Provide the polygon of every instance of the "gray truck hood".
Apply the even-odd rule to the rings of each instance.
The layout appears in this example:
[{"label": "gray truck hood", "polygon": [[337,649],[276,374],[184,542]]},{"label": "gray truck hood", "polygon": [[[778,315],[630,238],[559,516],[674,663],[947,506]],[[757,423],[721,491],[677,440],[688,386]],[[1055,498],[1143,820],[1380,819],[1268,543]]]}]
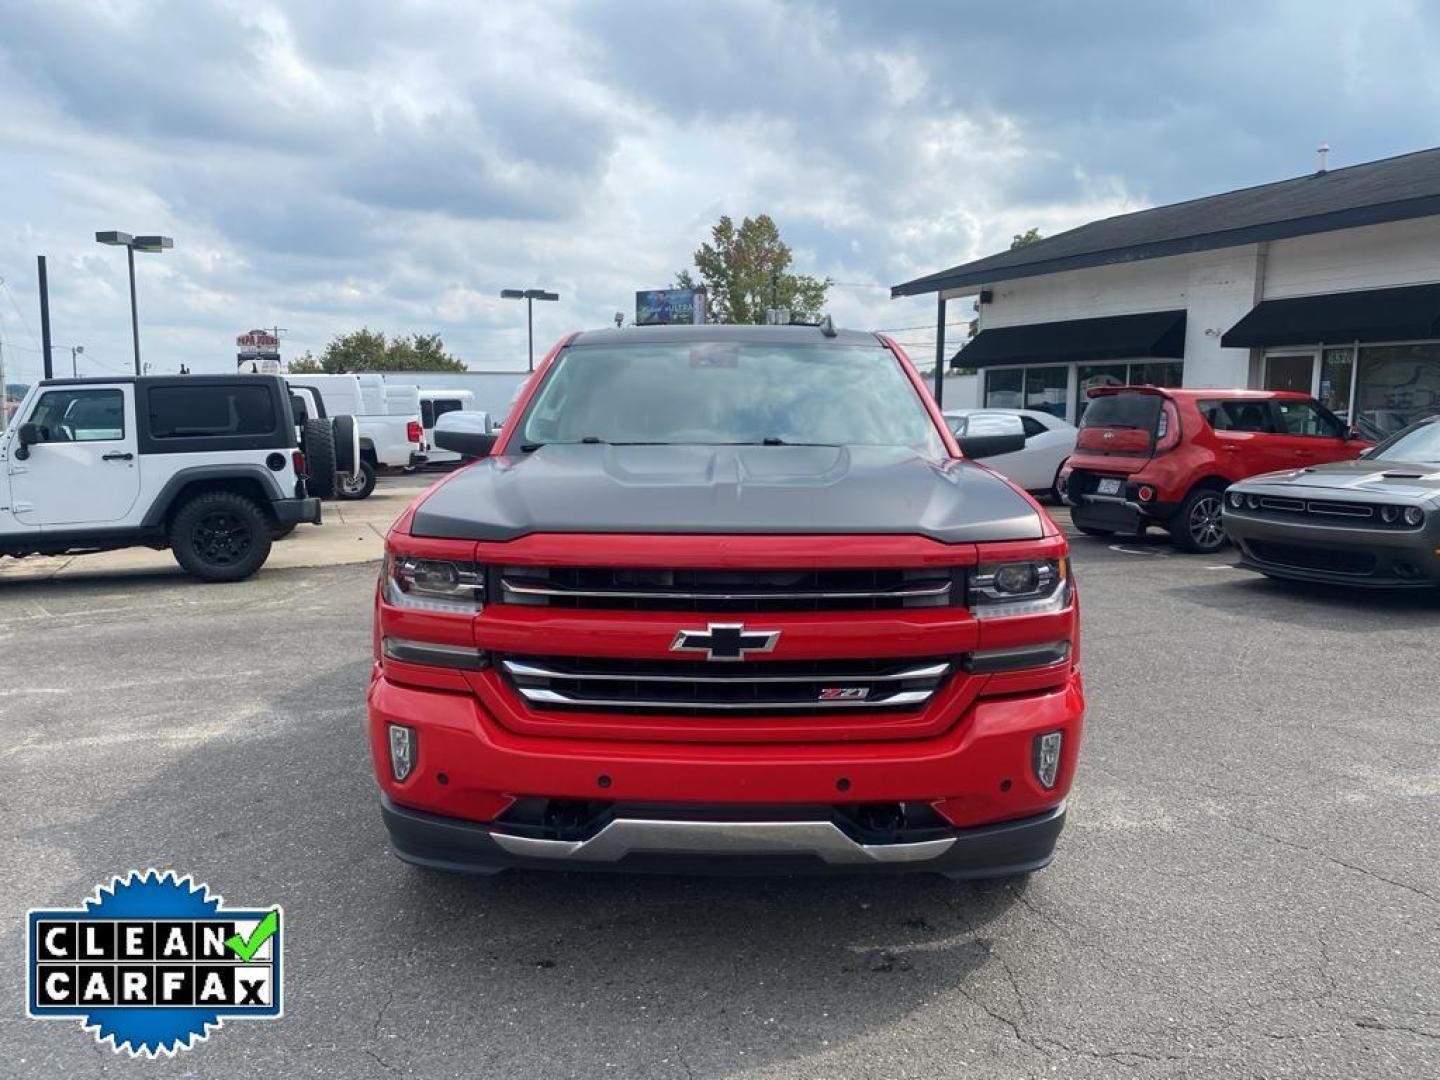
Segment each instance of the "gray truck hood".
[{"label": "gray truck hood", "polygon": [[1440,496],[1440,464],[1421,464],[1365,458],[1335,462],[1256,476],[1241,482],[1242,488],[1258,483],[1270,488],[1295,489],[1319,489],[1379,495],[1402,499],[1427,500]]},{"label": "gray truck hood", "polygon": [[505,542],[532,533],[725,533],[734,534],[863,533],[920,534],[945,543],[1034,539],[1042,535],[1042,522],[1033,507],[1004,481],[970,461],[929,461],[906,449],[885,447],[635,446],[552,444],[528,454],[484,459],[460,471],[425,498],[414,514],[410,531],[417,536]]}]

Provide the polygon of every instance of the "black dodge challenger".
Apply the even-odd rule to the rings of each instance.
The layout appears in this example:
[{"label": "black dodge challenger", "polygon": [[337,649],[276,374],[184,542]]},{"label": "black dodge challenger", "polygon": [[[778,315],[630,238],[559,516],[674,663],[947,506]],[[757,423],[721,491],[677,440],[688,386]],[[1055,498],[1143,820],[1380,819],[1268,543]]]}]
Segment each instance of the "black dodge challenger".
[{"label": "black dodge challenger", "polygon": [[1271,577],[1385,588],[1440,587],[1440,415],[1410,425],[1356,459],[1258,475],[1233,485],[1225,493],[1223,516],[1225,531],[1238,546],[1244,566]]}]

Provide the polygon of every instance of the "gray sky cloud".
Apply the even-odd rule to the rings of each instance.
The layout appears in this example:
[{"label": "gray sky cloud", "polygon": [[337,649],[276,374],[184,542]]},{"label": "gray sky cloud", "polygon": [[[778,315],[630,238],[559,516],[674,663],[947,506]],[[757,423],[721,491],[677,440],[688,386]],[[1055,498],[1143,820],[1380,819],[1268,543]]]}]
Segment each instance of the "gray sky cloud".
[{"label": "gray sky cloud", "polygon": [[[713,3],[694,19],[646,4],[229,0],[154,3],[0,0],[0,334],[11,370],[38,371],[34,254],[49,253],[56,341],[85,344],[96,371],[124,369],[130,358],[123,257],[91,242],[97,228],[169,232],[176,250],[139,259],[143,346],[158,369],[224,370],[234,334],[263,323],[289,327],[288,352],[321,348],[332,335],[365,324],[394,333],[436,331],[475,368],[524,366],[522,311],[497,299],[500,287],[546,285],[564,300],[537,308],[537,339],[547,344],[566,329],[605,323],[641,289],[666,285],[720,214],[772,213],[805,270],[837,279],[830,309],[846,325],[907,328],[930,321],[928,301],[889,302],[886,285],[998,249],[1031,224],[1051,233],[1098,216],[1307,172],[1320,139],[1334,145],[1333,165],[1440,144],[1440,11],[1408,0],[1142,3],[874,4],[867,0]],[[902,334],[928,357],[933,330]]]}]

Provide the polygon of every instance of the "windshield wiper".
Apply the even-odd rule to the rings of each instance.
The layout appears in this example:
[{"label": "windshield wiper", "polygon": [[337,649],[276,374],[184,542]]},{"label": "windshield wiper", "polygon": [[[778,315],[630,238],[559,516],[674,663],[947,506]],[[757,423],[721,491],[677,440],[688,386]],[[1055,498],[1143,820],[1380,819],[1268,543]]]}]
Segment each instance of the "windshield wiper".
[{"label": "windshield wiper", "polygon": [[771,446],[793,446],[820,447],[835,447],[839,445],[834,443],[812,442],[793,442],[777,436],[767,436],[762,440],[760,445]]}]

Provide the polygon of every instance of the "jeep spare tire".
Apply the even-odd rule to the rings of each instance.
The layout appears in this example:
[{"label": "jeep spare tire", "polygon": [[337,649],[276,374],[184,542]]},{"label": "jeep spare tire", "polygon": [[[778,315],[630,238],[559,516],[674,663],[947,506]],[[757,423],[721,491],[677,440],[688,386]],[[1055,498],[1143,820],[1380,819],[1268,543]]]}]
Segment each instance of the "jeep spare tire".
[{"label": "jeep spare tire", "polygon": [[334,439],[330,420],[318,419],[307,419],[302,427],[302,449],[306,459],[309,492],[320,499],[333,499],[336,494],[336,455]]},{"label": "jeep spare tire", "polygon": [[201,580],[216,582],[240,581],[253,575],[267,559],[271,547],[270,520],[253,500],[236,492],[217,490],[197,495],[184,504],[171,522],[169,538],[173,554],[183,569]]},{"label": "jeep spare tire", "polygon": [[340,415],[332,418],[332,429],[335,460],[335,471],[344,476],[355,476],[358,472],[361,461],[358,425],[352,415]]}]

